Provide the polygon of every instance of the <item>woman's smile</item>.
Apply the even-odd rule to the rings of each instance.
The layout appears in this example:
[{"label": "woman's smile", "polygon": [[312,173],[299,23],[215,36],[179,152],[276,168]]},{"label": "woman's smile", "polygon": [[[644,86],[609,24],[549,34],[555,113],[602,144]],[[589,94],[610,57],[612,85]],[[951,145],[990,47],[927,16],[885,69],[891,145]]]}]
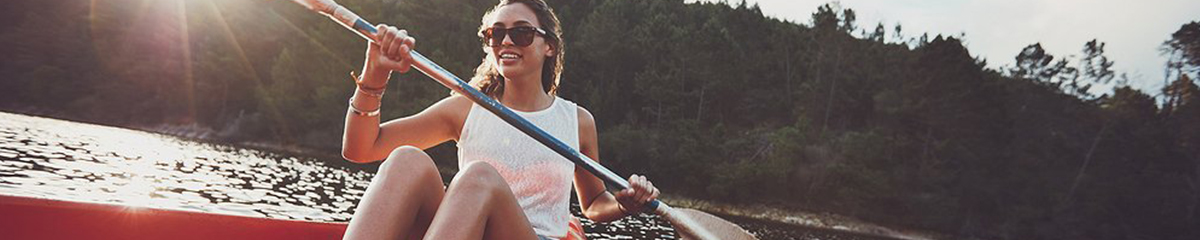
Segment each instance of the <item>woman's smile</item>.
[{"label": "woman's smile", "polygon": [[518,64],[522,57],[522,56],[518,51],[512,50],[503,50],[498,54],[498,58],[502,66],[514,66]]}]

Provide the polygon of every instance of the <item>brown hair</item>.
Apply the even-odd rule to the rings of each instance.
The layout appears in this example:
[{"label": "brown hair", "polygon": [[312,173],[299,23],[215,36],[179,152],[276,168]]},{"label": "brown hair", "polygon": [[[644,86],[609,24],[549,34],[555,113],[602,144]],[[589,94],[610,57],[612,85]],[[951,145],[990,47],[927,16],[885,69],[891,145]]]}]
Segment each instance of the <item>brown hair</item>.
[{"label": "brown hair", "polygon": [[[480,27],[481,31],[492,26],[488,21],[495,11],[504,6],[515,3],[521,3],[533,10],[538,20],[541,29],[547,32],[545,38],[547,42],[555,52],[553,56],[547,57],[543,63],[541,80],[544,90],[551,95],[556,95],[563,66],[564,47],[559,19],[551,8],[542,0],[501,0],[498,4],[485,13]],[[504,93],[505,78],[499,72],[493,62],[488,60],[490,53],[485,55],[483,61],[475,70],[475,74],[470,81],[470,85],[477,88],[491,97],[498,97]],[[483,49],[487,53],[490,47],[484,42]]]}]

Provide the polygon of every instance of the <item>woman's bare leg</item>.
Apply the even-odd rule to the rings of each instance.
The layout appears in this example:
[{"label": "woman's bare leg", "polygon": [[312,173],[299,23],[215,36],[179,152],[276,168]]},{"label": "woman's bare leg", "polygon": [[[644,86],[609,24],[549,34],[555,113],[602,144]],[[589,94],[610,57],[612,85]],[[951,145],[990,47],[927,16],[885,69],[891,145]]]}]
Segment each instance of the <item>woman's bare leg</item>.
[{"label": "woman's bare leg", "polygon": [[507,184],[495,169],[489,164],[482,162],[473,162],[462,168],[450,185],[426,236],[426,239],[504,239],[529,240],[537,238],[531,226]]},{"label": "woman's bare leg", "polygon": [[344,239],[416,239],[421,239],[429,226],[445,192],[441,177],[432,159],[421,150],[411,146],[404,146],[394,150],[381,165],[377,174],[373,179],[358,205],[345,234]]}]

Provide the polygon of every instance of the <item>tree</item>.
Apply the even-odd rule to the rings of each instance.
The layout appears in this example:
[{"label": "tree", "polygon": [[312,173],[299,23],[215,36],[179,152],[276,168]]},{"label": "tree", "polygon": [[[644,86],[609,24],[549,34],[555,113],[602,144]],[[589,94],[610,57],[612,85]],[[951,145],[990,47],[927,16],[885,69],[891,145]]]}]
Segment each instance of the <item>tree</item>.
[{"label": "tree", "polygon": [[1186,222],[1193,224],[1200,223],[1200,125],[1196,125],[1200,120],[1200,88],[1186,74],[1180,74],[1177,79],[1162,90],[1166,100],[1163,107],[1163,114],[1166,118],[1167,123],[1172,130],[1171,134],[1174,141],[1171,145],[1176,151],[1176,157],[1184,160],[1191,159],[1190,163],[1183,164],[1182,169],[1189,169],[1186,180],[1190,187],[1187,192],[1190,197],[1190,204],[1184,209],[1187,215]]},{"label": "tree", "polygon": [[1009,70],[1009,76],[1016,78],[1029,80],[1057,90],[1061,87],[1060,76],[1065,72],[1069,71],[1067,66],[1068,62],[1064,59],[1055,62],[1055,56],[1048,53],[1042,47],[1040,43],[1036,43],[1027,46],[1015,57],[1016,61],[1016,67]]},{"label": "tree", "polygon": [[1167,40],[1163,45],[1162,51],[1171,57],[1168,63],[1168,68],[1180,71],[1184,71],[1196,73],[1200,70],[1200,21],[1194,21],[1180,26],[1180,29],[1173,33],[1171,39]]},{"label": "tree", "polygon": [[818,7],[818,10],[812,14],[812,28],[822,31],[826,31],[830,30],[839,29],[841,25],[841,21],[835,8],[840,9],[840,5],[836,5],[836,3],[828,3]]},{"label": "tree", "polygon": [[1064,91],[1087,100],[1093,98],[1093,94],[1088,91],[1096,84],[1106,84],[1112,81],[1116,73],[1111,69],[1114,63],[1104,55],[1104,51],[1105,43],[1093,39],[1085,44],[1082,51],[1083,56],[1077,69],[1080,73],[1078,77],[1071,79],[1064,87]]}]

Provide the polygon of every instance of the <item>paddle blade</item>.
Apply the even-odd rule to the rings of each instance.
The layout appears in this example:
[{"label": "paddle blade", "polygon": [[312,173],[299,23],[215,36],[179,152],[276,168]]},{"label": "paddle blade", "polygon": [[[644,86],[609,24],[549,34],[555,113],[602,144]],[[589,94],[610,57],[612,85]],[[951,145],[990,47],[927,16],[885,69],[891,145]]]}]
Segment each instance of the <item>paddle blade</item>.
[{"label": "paddle blade", "polygon": [[[682,208],[675,209],[676,214],[686,215],[699,226],[701,226],[720,239],[738,240],[747,239],[758,239],[746,230],[735,224],[708,213],[692,209]],[[698,239],[691,236],[680,236],[684,239]]]},{"label": "paddle blade", "polygon": [[672,224],[676,231],[682,239],[705,240],[756,240],[757,238],[742,228],[732,223],[710,214],[700,211],[689,209],[678,209],[670,207],[665,204],[659,204],[655,209],[656,213]]}]

